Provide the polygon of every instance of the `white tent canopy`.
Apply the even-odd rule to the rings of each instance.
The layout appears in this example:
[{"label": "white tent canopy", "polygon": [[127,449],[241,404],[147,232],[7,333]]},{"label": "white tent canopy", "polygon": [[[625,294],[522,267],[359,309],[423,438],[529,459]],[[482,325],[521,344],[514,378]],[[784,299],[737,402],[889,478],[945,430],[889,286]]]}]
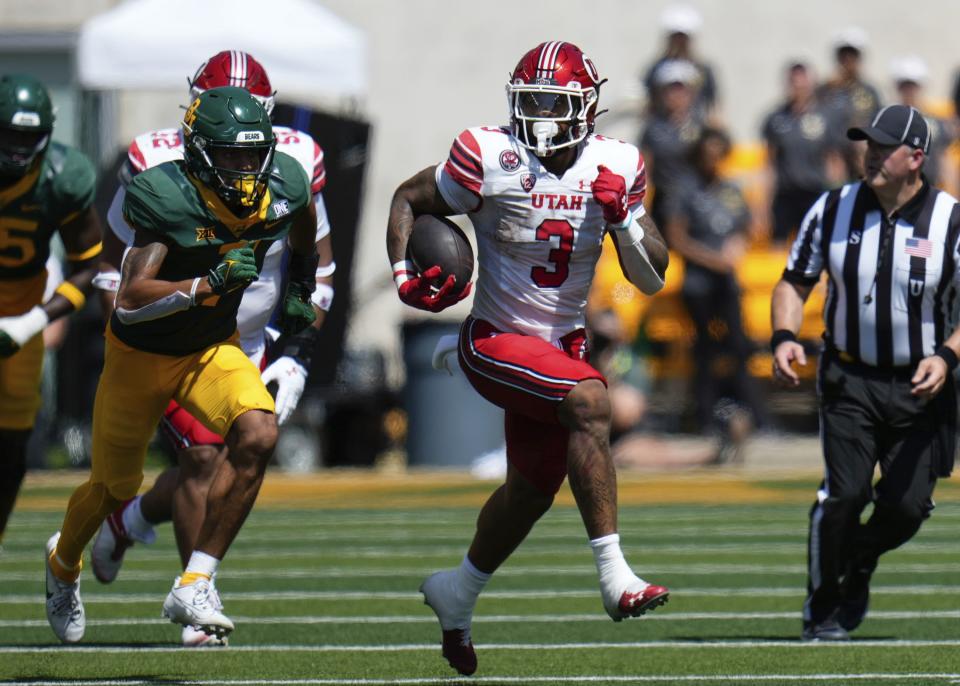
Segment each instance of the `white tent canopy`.
[{"label": "white tent canopy", "polygon": [[90,19],[81,29],[77,55],[81,86],[90,89],[145,89],[154,90],[182,88],[204,60],[223,49],[246,50],[264,65],[280,98],[294,94],[321,98],[362,97],[366,91],[366,42],[364,34],[312,0],[128,0],[112,10]]}]

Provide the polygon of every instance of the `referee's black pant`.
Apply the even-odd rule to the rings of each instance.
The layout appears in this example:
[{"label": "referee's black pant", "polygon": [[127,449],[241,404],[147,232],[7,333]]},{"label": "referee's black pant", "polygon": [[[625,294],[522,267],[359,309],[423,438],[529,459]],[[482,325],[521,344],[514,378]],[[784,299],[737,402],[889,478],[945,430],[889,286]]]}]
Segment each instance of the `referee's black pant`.
[{"label": "referee's black pant", "polygon": [[[910,394],[913,368],[883,370],[839,359],[839,353],[826,351],[821,359],[818,379],[821,437],[826,472],[810,514],[808,549],[808,595],[804,605],[804,622],[817,624],[827,619],[842,602],[842,577],[855,565],[862,569],[872,569],[880,555],[909,541],[934,508],[932,496],[938,475],[948,475],[952,467],[956,425],[956,399],[951,376],[939,394],[927,403]],[[875,508],[866,523],[861,523],[860,514],[872,500]],[[873,473],[879,463],[881,478],[873,485]]]}]

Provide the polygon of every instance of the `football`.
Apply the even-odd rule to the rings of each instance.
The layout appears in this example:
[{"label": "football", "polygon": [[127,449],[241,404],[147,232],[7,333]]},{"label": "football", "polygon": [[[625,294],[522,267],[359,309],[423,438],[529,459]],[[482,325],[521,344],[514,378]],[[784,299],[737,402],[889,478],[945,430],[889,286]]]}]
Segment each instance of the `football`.
[{"label": "football", "polygon": [[408,257],[413,263],[417,271],[421,273],[434,266],[440,266],[443,272],[437,283],[442,284],[450,273],[456,277],[453,293],[460,293],[472,279],[474,267],[474,255],[470,242],[464,233],[455,223],[444,217],[432,215],[422,215],[416,218],[408,244]]}]

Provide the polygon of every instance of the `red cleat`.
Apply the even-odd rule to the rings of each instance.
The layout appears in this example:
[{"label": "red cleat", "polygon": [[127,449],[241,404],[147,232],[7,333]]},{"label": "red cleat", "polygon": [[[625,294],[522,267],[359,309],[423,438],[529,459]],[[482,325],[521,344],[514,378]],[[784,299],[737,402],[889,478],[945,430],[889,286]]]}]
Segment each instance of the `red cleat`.
[{"label": "red cleat", "polygon": [[625,618],[643,616],[647,611],[651,611],[665,604],[669,598],[669,588],[650,584],[639,592],[624,591],[618,604],[619,617],[613,616],[614,621],[620,621]]},{"label": "red cleat", "polygon": [[470,676],[476,671],[478,663],[470,635],[469,630],[452,629],[442,631],[442,655],[448,662],[450,666],[463,675]]},{"label": "red cleat", "polygon": [[129,499],[113,512],[108,515],[101,525],[93,544],[91,551],[91,558],[94,575],[101,583],[110,583],[115,580],[121,567],[126,550],[134,544],[123,523],[122,513],[134,500]]}]

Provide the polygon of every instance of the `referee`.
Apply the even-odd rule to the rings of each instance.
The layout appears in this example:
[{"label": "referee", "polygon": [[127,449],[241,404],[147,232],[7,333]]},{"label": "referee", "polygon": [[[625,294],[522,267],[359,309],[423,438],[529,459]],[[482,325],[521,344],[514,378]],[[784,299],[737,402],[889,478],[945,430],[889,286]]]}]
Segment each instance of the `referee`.
[{"label": "referee", "polygon": [[[894,105],[880,111],[869,126],[848,129],[850,140],[867,140],[863,180],[823,194],[807,212],[772,300],[774,375],[784,385],[797,386],[800,381],[791,363],[806,365],[805,353],[795,336],[801,325],[803,304],[825,269],[829,278],[824,313],[824,347],[818,372],[818,392],[825,475],[810,514],[808,549],[808,594],[803,607],[803,639],[845,641],[866,615],[870,580],[880,555],[907,542],[933,510],[932,492],[939,476],[949,476],[954,461],[956,410],[952,373],[960,353],[960,330],[954,330],[951,314],[956,298],[960,209],[955,198],[930,186],[921,172],[931,139],[925,120],[914,107]],[[872,500],[874,508],[866,522],[861,524],[861,513]],[[881,475],[875,485],[871,481],[878,462]]]}]

